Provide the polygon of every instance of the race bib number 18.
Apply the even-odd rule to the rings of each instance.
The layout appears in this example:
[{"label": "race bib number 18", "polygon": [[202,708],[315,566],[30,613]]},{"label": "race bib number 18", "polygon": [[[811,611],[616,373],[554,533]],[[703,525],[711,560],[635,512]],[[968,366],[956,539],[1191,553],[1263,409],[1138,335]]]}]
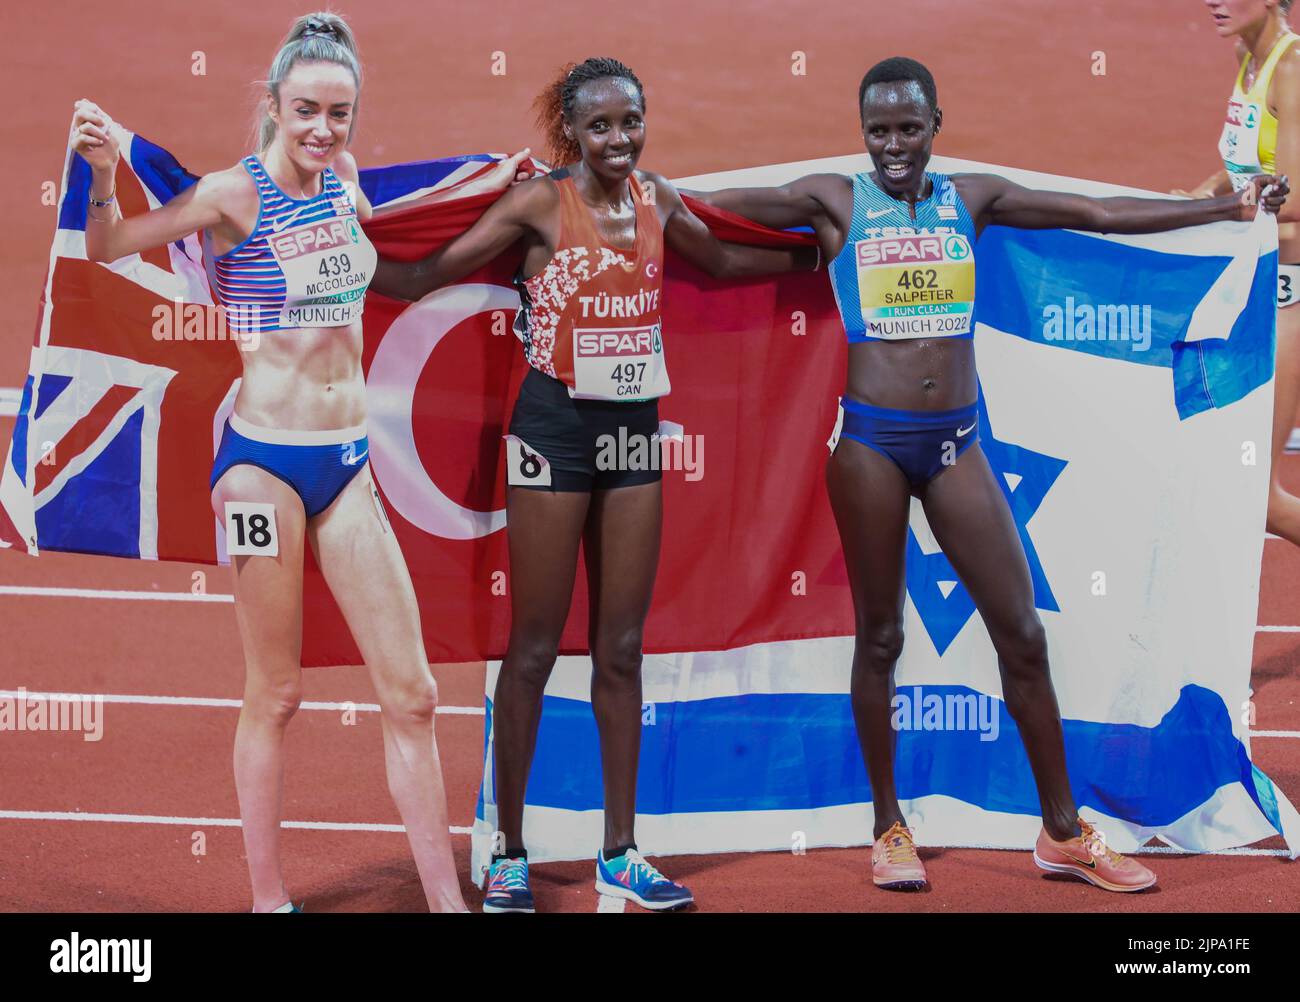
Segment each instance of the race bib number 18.
[{"label": "race bib number 18", "polygon": [[226,550],[230,556],[245,555],[278,556],[278,537],[276,531],[275,508],[272,503],[241,502],[228,501],[225,505]]}]

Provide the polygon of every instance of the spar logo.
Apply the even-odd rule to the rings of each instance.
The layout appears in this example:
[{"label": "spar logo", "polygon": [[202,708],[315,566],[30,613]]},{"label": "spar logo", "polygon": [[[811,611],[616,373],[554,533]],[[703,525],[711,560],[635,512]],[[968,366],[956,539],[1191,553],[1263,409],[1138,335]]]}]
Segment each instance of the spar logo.
[{"label": "spar logo", "polygon": [[957,262],[963,261],[970,257],[971,249],[968,239],[958,234],[944,235],[920,235],[885,237],[862,240],[856,243],[857,263],[859,267],[870,267],[882,265]]},{"label": "spar logo", "polygon": [[615,358],[627,356],[640,356],[659,353],[663,350],[659,325],[651,327],[616,329],[575,329],[575,353],[580,358]]},{"label": "spar logo", "polygon": [[1233,100],[1228,104],[1227,119],[1228,124],[1239,127],[1242,123],[1242,112],[1243,106],[1241,102]]},{"label": "spar logo", "polygon": [[271,248],[279,261],[291,260],[304,255],[334,249],[341,246],[359,243],[360,237],[359,230],[354,219],[346,220],[337,219],[326,222],[302,226],[270,238]]}]

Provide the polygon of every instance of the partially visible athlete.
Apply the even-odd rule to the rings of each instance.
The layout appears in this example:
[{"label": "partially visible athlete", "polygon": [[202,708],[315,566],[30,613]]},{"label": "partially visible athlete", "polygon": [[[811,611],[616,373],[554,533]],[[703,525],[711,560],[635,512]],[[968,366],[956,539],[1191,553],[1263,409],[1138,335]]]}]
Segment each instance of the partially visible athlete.
[{"label": "partially visible athlete", "polygon": [[[1096,232],[1143,233],[1253,216],[1255,208],[1232,194],[1200,201],[1119,197],[1098,199],[1029,189],[994,175],[929,173],[932,144],[944,121],[932,75],[914,59],[890,58],[874,66],[863,78],[858,95],[864,142],[875,169],[852,176],[813,174],[780,187],[721,190],[696,197],[772,228],[812,227],[821,246],[850,347],[846,389],[827,467],[827,486],[842,542],[855,607],[856,637],[850,696],[874,805],[873,881],[880,887],[913,888],[925,885],[927,876],[898,803],[894,775],[895,731],[891,725],[894,667],[903,647],[904,556],[911,496],[921,499],[929,526],[973,598],[996,650],[1005,702],[1024,742],[1038,789],[1043,825],[1033,856],[1039,867],[1074,874],[1111,891],[1137,891],[1156,883],[1153,872],[1109,848],[1098,832],[1078,815],[1067,772],[1060,714],[1050,676],[1045,632],[1036,611],[1029,569],[1009,508],[978,442],[977,389],[973,335],[976,241],[984,227],[1067,228]],[[1286,182],[1265,176],[1252,182],[1269,212],[1276,212],[1285,198]]]},{"label": "partially visible athlete", "polygon": [[534,911],[523,831],[524,796],[546,687],[570,605],[581,541],[589,584],[589,645],[594,668],[591,695],[600,737],[605,799],[605,843],[596,860],[596,889],[652,909],[682,908],[693,901],[690,890],[666,878],[638,852],[634,830],[637,764],[642,731],[642,631],[650,605],[660,546],[663,495],[659,463],[641,464],[628,457],[611,469],[598,461],[602,441],[636,443],[657,449],[658,398],[670,392],[661,327],[664,246],[713,276],[757,274],[816,266],[815,249],[775,250],[721,243],[685,205],[672,184],[656,173],[636,169],[647,135],[643,87],[631,70],[616,60],[596,57],[564,71],[538,101],[539,123],[548,136],[554,172],[513,186],[467,232],[419,263],[401,264],[381,259],[374,290],[412,301],[473,271],[514,245],[521,245],[524,261],[517,282],[523,304],[516,322],[530,367],[511,416],[507,503],[512,617],[509,642],[493,698],[494,787],[503,844],[489,865],[484,911]]},{"label": "partially visible athlete", "polygon": [[[1300,168],[1300,36],[1291,31],[1286,18],[1293,0],[1204,0],[1220,37],[1234,37],[1239,67],[1218,146],[1225,167],[1191,191],[1175,190],[1173,194],[1212,199],[1248,185],[1256,176],[1277,174],[1286,177]],[[1279,213],[1279,254],[1277,334],[1270,486],[1266,523],[1268,531],[1300,546],[1300,498],[1285,490],[1280,481],[1280,458],[1296,421],[1300,393],[1300,206],[1299,202],[1285,205]]]},{"label": "partially visible athlete", "polygon": [[[352,33],[341,17],[319,12],[297,19],[271,64],[257,151],[230,168],[210,174],[158,209],[124,219],[115,200],[114,175],[120,154],[110,118],[89,100],[76,102],[74,147],[93,169],[85,248],[90,261],[110,262],[206,230],[215,260],[215,283],[231,331],[256,349],[241,352],[244,373],[211,471],[211,501],[218,520],[267,554],[232,556],[236,614],[246,661],[246,678],[234,749],[234,771],[255,912],[297,912],[283,881],[279,840],[282,809],[284,731],[301,700],[302,575],[305,546],[309,543],[368,667],[381,705],[388,784],[405,826],[428,905],[433,911],[465,911],[451,850],[446,799],[434,730],[437,693],[425,654],[415,593],[401,552],[382,512],[367,460],[361,319],[366,289],[375,271],[375,250],[358,224],[371,216],[348,145],[359,99],[361,70]],[[511,183],[515,160],[477,182],[478,190],[498,190]],[[249,504],[270,506],[272,515],[249,510]]]}]

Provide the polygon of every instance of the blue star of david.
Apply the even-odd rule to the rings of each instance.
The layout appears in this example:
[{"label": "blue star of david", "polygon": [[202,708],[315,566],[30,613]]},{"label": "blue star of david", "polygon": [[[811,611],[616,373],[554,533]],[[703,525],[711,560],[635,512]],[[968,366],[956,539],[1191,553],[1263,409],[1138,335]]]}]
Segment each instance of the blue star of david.
[{"label": "blue star of david", "polygon": [[[1060,611],[1048,582],[1027,526],[1066,465],[1066,461],[999,440],[994,435],[981,389],[979,398],[980,444],[1008,503],[1030,568],[1036,609]],[[906,558],[906,589],[938,653],[942,656],[976,610],[973,600],[944,553],[923,553],[914,531],[909,528]]]}]

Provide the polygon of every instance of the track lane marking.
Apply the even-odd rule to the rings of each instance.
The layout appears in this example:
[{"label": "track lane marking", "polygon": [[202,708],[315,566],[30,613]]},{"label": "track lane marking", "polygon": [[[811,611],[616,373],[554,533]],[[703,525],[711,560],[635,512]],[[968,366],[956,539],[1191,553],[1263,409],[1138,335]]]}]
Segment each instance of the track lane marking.
[{"label": "track lane marking", "polygon": [[[198,827],[241,827],[240,819],[81,812],[0,810],[0,820],[80,821],[85,822],[175,825]],[[1139,847],[1130,854],[1152,855],[1159,854],[1201,856],[1288,857],[1290,852],[1284,849],[1262,849],[1243,847],[1201,852],[1164,846]],[[302,821],[281,821],[281,827],[288,829],[404,833],[404,826],[394,824]],[[1028,852],[1025,848],[985,844],[942,847],[956,851],[965,850]],[[471,827],[449,826],[449,832],[454,835],[471,835]]]},{"label": "track lane marking", "polygon": [[[13,820],[74,821],[112,823],[179,825],[194,827],[242,827],[239,818],[215,818],[82,812],[0,810],[0,819]],[[281,828],[292,829],[405,833],[404,826],[391,824],[299,821],[281,821]],[[452,835],[471,835],[471,827],[449,826]]]},{"label": "track lane marking", "polygon": [[[30,701],[81,701],[98,699],[105,703],[201,707],[242,708],[242,700],[229,698],[52,692],[33,692],[0,688],[0,698],[23,699]],[[299,709],[340,712],[350,710],[366,712],[381,712],[380,704],[318,701],[302,701]],[[440,714],[480,716],[486,715],[484,707],[438,705],[435,711]]]}]

